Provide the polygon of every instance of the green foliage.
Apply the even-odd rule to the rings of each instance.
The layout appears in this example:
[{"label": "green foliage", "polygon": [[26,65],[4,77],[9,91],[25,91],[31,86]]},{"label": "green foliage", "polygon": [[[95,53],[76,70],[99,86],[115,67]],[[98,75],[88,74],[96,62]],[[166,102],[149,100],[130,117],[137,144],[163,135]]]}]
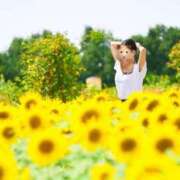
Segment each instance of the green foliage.
[{"label": "green foliage", "polygon": [[[113,39],[121,40],[118,38],[114,38],[112,34],[103,30],[95,29],[87,26],[81,40],[81,56],[79,57],[77,48],[72,44],[64,36],[58,40],[57,35],[53,35],[50,31],[45,30],[40,34],[32,34],[28,39],[14,38],[6,52],[0,53],[0,73],[3,75],[4,79],[2,88],[6,89],[11,84],[13,88],[8,90],[14,94],[11,89],[16,90],[17,86],[22,91],[32,88],[39,91],[44,95],[48,95],[54,97],[59,97],[65,100],[70,99],[78,94],[82,86],[79,82],[84,83],[85,79],[90,76],[101,76],[103,88],[111,86],[114,86],[114,68],[113,70],[114,62],[110,51],[109,42]],[[161,80],[163,80],[162,84],[171,83],[180,83],[179,62],[179,44],[172,48],[175,44],[177,44],[180,38],[180,28],[176,27],[167,27],[161,24],[150,28],[146,36],[138,35],[130,36],[136,41],[138,41],[144,45],[147,49],[147,63],[148,69],[147,80],[145,80],[145,84],[150,85],[153,81],[156,85]],[[167,74],[169,80],[165,80],[162,78],[158,78],[161,76],[166,77]],[[57,46],[57,53],[54,47]],[[6,81],[9,84],[5,85]]]},{"label": "green foliage", "polygon": [[[23,44],[26,40],[22,38],[19,38],[15,37],[12,41],[9,47],[6,52],[0,53],[0,73],[2,73],[6,81],[7,80],[15,81],[15,80],[17,76],[19,77],[20,75],[19,70],[23,68],[21,65],[20,61],[20,57],[23,52]],[[29,39],[29,41],[32,41],[36,39],[41,37],[45,37],[52,34],[50,31],[44,30],[42,34],[33,34]]]},{"label": "green foliage", "polygon": [[32,89],[46,96],[55,97],[59,97],[64,101],[72,99],[72,97],[77,96],[81,88],[81,84],[77,83],[79,76],[80,72],[84,70],[81,64],[80,59],[77,48],[62,34],[51,35],[53,34],[49,33],[45,36],[41,36],[32,40],[32,38],[23,43],[23,52],[21,56],[21,60],[23,67],[21,71],[22,79],[21,83],[26,90]]},{"label": "green foliage", "polygon": [[7,102],[11,102],[13,104],[17,104],[18,102],[19,96],[23,93],[23,89],[18,87],[14,82],[10,81],[11,80],[5,81],[5,80],[2,74],[0,76],[0,101]]},{"label": "green foliage", "polygon": [[[102,30],[96,30],[90,27],[87,27],[81,40],[81,44],[82,60],[83,64],[87,70],[87,71],[81,74],[81,80],[85,80],[89,76],[95,75],[102,77],[103,87],[110,86],[114,84],[114,75],[113,64],[114,64],[108,44],[109,40],[116,39],[118,38],[113,38],[111,33],[107,33]],[[157,82],[161,79],[160,76],[168,75],[171,83],[175,82],[176,84],[178,81],[178,74],[176,75],[174,70],[167,65],[169,58],[168,54],[173,45],[179,41],[180,37],[180,29],[176,27],[167,27],[161,24],[151,27],[148,32],[146,36],[136,35],[130,37],[144,45],[147,49],[147,60],[148,72],[154,74],[154,77],[158,79]],[[146,80],[145,83],[149,83]],[[149,73],[148,75],[152,76]]]},{"label": "green foliage", "polygon": [[14,39],[11,44],[7,51],[8,52],[1,53],[0,56],[0,74],[1,72],[4,76],[6,80],[14,80],[17,75],[18,77],[19,73],[19,69],[21,68],[19,60],[21,52],[22,52],[22,45],[23,39],[21,38],[14,38]]},{"label": "green foliage", "polygon": [[174,80],[175,82],[175,80],[170,78],[167,74],[165,75],[158,75],[150,72],[150,74],[149,72],[144,80],[144,84],[145,82],[146,86],[153,87],[163,87],[165,88],[171,85]]},{"label": "green foliage", "polygon": [[133,39],[143,44],[147,49],[148,53],[147,55],[148,71],[159,75],[163,73],[164,74],[174,75],[174,72],[169,69],[167,65],[168,60],[168,56],[169,52],[173,45],[179,41],[180,37],[180,29],[175,27],[167,27],[163,25],[156,25],[155,27],[151,27],[149,30],[147,35],[146,36],[138,35],[132,36]]},{"label": "green foliage", "polygon": [[80,79],[84,82],[86,78],[90,76],[97,76],[101,77],[103,83],[105,84],[112,85],[113,83],[114,73],[113,69],[114,61],[111,54],[109,46],[109,42],[112,38],[112,34],[106,32],[102,30],[95,30],[88,26],[85,30],[83,37],[82,35],[81,44],[82,62],[86,70],[85,72],[81,74],[81,78]]},{"label": "green foliage", "polygon": [[169,58],[168,67],[169,67],[175,70],[176,72],[176,77],[178,82],[180,83],[180,40],[178,43],[173,46],[169,54]]}]

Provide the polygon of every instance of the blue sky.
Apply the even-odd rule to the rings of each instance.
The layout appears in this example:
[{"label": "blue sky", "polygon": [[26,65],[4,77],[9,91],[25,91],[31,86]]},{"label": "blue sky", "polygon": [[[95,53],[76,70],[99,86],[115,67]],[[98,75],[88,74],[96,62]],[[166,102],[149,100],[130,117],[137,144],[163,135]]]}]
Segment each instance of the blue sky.
[{"label": "blue sky", "polygon": [[123,39],[125,39],[134,34],[140,34],[145,35],[149,28],[157,24],[163,24],[169,26],[173,26],[180,27],[180,0],[121,0],[50,0],[0,0],[0,20],[1,24],[0,29],[0,50],[6,50],[14,37],[27,37],[33,33],[42,32],[43,29],[47,29],[56,32],[67,33],[72,42],[78,44],[81,36],[86,25],[90,25],[96,28],[102,28],[112,32],[114,36]]}]

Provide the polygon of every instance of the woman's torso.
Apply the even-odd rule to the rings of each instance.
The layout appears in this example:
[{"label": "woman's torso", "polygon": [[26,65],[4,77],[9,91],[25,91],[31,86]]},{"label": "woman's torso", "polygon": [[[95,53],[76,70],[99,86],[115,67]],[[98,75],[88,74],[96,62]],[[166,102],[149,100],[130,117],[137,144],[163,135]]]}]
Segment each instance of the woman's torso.
[{"label": "woman's torso", "polygon": [[129,74],[123,74],[123,73],[120,66],[119,62],[117,61],[114,67],[115,71],[116,69],[115,78],[115,82],[116,86],[121,93],[121,98],[127,98],[127,97],[130,93],[134,91],[138,91],[142,90],[143,79],[139,71],[139,65],[138,63],[134,63],[133,67],[133,71]]}]

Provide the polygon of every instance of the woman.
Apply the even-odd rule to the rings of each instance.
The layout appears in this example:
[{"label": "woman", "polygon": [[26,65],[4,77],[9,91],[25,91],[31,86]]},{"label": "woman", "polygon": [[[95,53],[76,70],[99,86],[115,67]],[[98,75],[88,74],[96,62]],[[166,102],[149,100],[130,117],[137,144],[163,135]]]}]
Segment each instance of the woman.
[{"label": "woman", "polygon": [[[128,39],[121,42],[117,41],[112,41],[111,44],[111,50],[113,57],[115,61],[114,69],[116,70],[115,79],[115,83],[118,95],[119,98],[123,101],[127,100],[128,96],[133,92],[138,91],[142,91],[143,85],[143,80],[145,77],[147,71],[146,52],[146,48],[141,45],[141,44],[131,39]],[[137,53],[137,49],[139,49],[139,56],[138,61],[136,64],[135,57]]]}]

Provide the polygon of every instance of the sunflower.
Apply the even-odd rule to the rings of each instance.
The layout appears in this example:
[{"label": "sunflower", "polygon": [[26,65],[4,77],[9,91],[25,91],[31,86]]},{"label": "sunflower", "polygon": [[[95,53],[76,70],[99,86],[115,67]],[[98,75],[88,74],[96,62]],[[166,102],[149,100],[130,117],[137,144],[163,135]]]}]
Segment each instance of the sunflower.
[{"label": "sunflower", "polygon": [[[110,148],[116,160],[121,162],[128,163],[131,161],[135,160],[137,157],[141,155],[144,149],[144,143],[147,142],[143,139],[145,138],[144,133],[141,128],[132,128],[122,133],[116,134],[116,136],[112,137],[112,140],[108,142],[110,142]],[[142,138],[139,138],[140,137]]]},{"label": "sunflower", "polygon": [[172,102],[173,107],[178,108],[180,108],[180,99],[173,99]]},{"label": "sunflower", "polygon": [[171,104],[169,99],[167,97],[159,95],[160,94],[153,94],[155,93],[151,94],[151,96],[147,97],[149,98],[145,100],[147,101],[142,102],[141,110],[144,111],[152,112],[160,107],[164,106],[164,108],[169,108],[170,103]]},{"label": "sunflower", "polygon": [[174,134],[174,129],[170,126],[167,125],[160,128],[158,126],[151,129],[151,131],[149,131],[148,136],[151,138],[148,138],[149,150],[150,151],[151,151],[158,156],[164,157],[162,156],[167,156],[167,151],[171,151],[176,154],[179,154],[180,152],[180,144],[178,135],[175,132]]},{"label": "sunflower", "polygon": [[172,87],[170,88],[165,91],[164,91],[163,95],[168,97],[172,99],[176,99],[180,98],[180,93],[179,93],[177,88]]},{"label": "sunflower", "polygon": [[54,123],[59,122],[62,118],[62,116],[64,112],[65,106],[64,108],[64,103],[60,102],[62,101],[58,99],[50,99],[46,98],[43,102],[43,106],[48,113],[49,113],[51,118],[51,122]]},{"label": "sunflower", "polygon": [[79,138],[79,143],[86,149],[89,151],[96,151],[98,149],[102,148],[106,148],[110,132],[109,130],[110,126],[108,126],[105,124],[98,122],[92,122],[87,125],[86,126],[85,128],[80,130],[81,127],[79,127],[79,132],[77,134],[78,140]]},{"label": "sunflower", "polygon": [[27,110],[33,109],[32,108],[37,106],[40,105],[41,107],[42,103],[42,98],[40,94],[36,92],[29,91],[25,93],[24,93],[19,99],[21,106]]},{"label": "sunflower", "polygon": [[98,122],[99,121],[103,122],[104,123],[109,124],[111,121],[109,113],[109,111],[108,107],[104,106],[103,103],[98,103],[94,101],[90,100],[88,100],[88,101],[79,106],[75,105],[77,106],[73,109],[72,109],[73,111],[71,123],[73,129],[76,129],[80,127],[78,126],[86,126],[89,122],[94,121]]},{"label": "sunflower", "polygon": [[39,131],[39,132],[33,134],[33,135],[30,139],[30,141],[28,145],[28,153],[30,157],[34,163],[40,166],[44,166],[49,165],[56,162],[64,157],[68,151],[68,145],[67,140],[58,132],[60,131],[54,128],[50,128],[43,131]]},{"label": "sunflower", "polygon": [[117,171],[115,167],[112,167],[114,166],[108,163],[99,163],[95,164],[91,169],[90,174],[90,179],[93,180],[115,180],[116,174]]},{"label": "sunflower", "polygon": [[173,127],[175,130],[175,132],[179,134],[180,132],[180,109],[176,109],[178,110],[173,110],[171,114],[171,122],[170,120],[169,125]]},{"label": "sunflower", "polygon": [[15,143],[18,138],[20,133],[18,124],[16,123],[18,122],[13,121],[9,121],[11,122],[3,123],[0,127],[0,140],[5,143],[10,144],[11,144]]},{"label": "sunflower", "polygon": [[[109,131],[110,133],[109,137],[108,148],[112,150],[114,145],[115,144],[116,144],[118,140],[116,138],[117,136],[120,140],[120,137],[124,138],[124,134],[126,134],[130,133],[135,130],[141,132],[139,131],[143,131],[143,128],[138,125],[140,124],[136,121],[129,119],[125,119],[127,120],[121,121],[114,126],[111,127]],[[117,151],[112,151],[115,153],[117,153]]]},{"label": "sunflower", "polygon": [[169,108],[167,112],[167,107],[166,109],[163,105],[162,107],[160,107],[152,112],[150,115],[150,118],[153,125],[158,126],[166,125],[171,119],[171,117],[173,109],[170,107]]},{"label": "sunflower", "polygon": [[8,121],[12,121],[15,117],[16,112],[16,108],[10,105],[6,105],[0,104],[0,122],[1,124],[5,122],[6,123]]},{"label": "sunflower", "polygon": [[141,92],[133,92],[133,93],[129,95],[127,100],[124,104],[128,111],[132,112],[135,111],[139,111],[140,107],[141,107],[141,103],[143,100],[143,96]]},{"label": "sunflower", "polygon": [[23,111],[21,114],[22,118],[21,119],[21,127],[23,131],[24,134],[27,135],[31,134],[32,132],[36,132],[36,131],[44,129],[50,126],[50,117],[48,113],[46,112],[44,112],[42,108],[35,108],[30,111]]},{"label": "sunflower", "polygon": [[94,95],[92,99],[93,99],[98,102],[105,102],[111,98],[113,97],[110,97],[108,93],[104,91],[103,91],[99,93],[95,95]]},{"label": "sunflower", "polygon": [[157,157],[152,155],[153,156],[147,156],[143,157],[140,159],[138,159],[131,164],[131,166],[128,166],[126,170],[125,171],[125,179],[128,180],[165,180],[178,179],[180,178],[180,174],[178,170],[179,170],[177,166],[171,161],[167,159],[161,159]]},{"label": "sunflower", "polygon": [[180,106],[180,92],[178,88],[173,87],[171,88],[167,89],[169,90],[164,91],[164,93],[163,93],[165,97],[168,97],[171,102],[171,103],[174,109],[175,108],[179,108]]},{"label": "sunflower", "polygon": [[147,111],[148,112],[143,112],[143,111],[139,113],[139,115],[137,119],[137,123],[142,127],[146,128],[150,128],[151,127],[153,123],[151,119],[151,113]]}]

